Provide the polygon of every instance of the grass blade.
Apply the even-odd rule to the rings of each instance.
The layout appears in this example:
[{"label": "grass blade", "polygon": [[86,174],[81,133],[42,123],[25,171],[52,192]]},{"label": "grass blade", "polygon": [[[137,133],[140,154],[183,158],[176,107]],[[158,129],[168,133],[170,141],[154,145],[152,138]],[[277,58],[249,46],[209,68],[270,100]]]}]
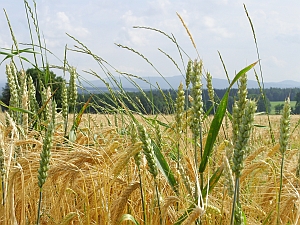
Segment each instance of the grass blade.
[{"label": "grass blade", "polygon": [[210,179],[208,184],[206,185],[202,191],[202,195],[204,199],[210,192],[211,192],[218,182],[222,174],[224,169],[224,165],[222,164],[215,172]]},{"label": "grass blade", "polygon": [[91,101],[92,96],[91,96],[81,109],[77,116],[76,116],[73,126],[71,130],[74,130],[75,131],[78,127],[81,121],[82,116],[85,111],[89,105],[90,99]]},{"label": "grass blade", "polygon": [[177,195],[178,193],[178,185],[174,175],[171,170],[168,164],[160,150],[156,144],[152,140],[153,149],[156,159],[157,165],[160,170],[165,177],[172,188]]},{"label": "grass blade", "polygon": [[8,106],[0,100],[0,105],[13,111],[24,113],[28,113],[29,114],[34,115],[34,113],[28,110],[26,110],[21,108]]}]

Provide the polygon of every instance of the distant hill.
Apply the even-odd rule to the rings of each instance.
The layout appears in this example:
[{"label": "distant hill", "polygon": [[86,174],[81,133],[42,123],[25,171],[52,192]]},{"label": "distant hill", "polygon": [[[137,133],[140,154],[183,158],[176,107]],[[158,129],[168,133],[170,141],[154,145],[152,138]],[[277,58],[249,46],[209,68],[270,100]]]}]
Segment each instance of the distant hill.
[{"label": "distant hill", "polygon": [[[180,83],[185,81],[184,77],[180,76],[175,76],[171,77],[164,77],[166,78],[158,77],[154,77],[142,78],[145,80],[136,79],[136,78],[131,81],[123,77],[117,78],[116,79],[122,86],[123,90],[132,91],[136,90],[137,92],[137,87],[133,83],[133,82],[137,85],[144,90],[156,89],[158,87],[157,84],[159,84],[159,87],[164,90],[167,89],[177,89]],[[289,80],[278,82],[265,82],[264,85],[265,88],[300,88],[300,82]],[[92,80],[88,84],[84,85],[89,91],[94,92],[98,89],[103,90],[107,89],[101,80]],[[213,87],[216,89],[224,89],[229,86],[228,81],[225,79],[213,78]],[[257,81],[252,80],[248,80],[248,88],[259,88]],[[112,88],[118,89],[114,83],[110,83],[108,79],[104,79],[110,84]],[[203,78],[204,89],[206,86],[206,82]],[[236,88],[238,85],[233,86]]]}]

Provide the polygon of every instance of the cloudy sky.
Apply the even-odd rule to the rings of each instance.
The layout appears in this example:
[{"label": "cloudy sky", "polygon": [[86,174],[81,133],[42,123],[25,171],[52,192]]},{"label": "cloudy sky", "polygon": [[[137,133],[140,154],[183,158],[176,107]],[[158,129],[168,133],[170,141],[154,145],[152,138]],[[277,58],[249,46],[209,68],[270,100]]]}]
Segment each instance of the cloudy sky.
[{"label": "cloudy sky", "polygon": [[[257,60],[256,50],[250,25],[242,5],[245,3],[255,28],[260,54],[264,80],[267,81],[300,80],[300,19],[299,14],[300,4],[298,0],[283,1],[275,0],[233,0],[213,0],[209,1],[201,0],[132,0],[128,1],[124,0],[36,0],[39,26],[44,37],[47,48],[53,52],[57,58],[48,55],[49,64],[61,66],[66,43],[70,49],[79,44],[66,35],[66,32],[82,42],[95,54],[106,60],[118,70],[144,77],[159,76],[158,72],[140,57],[125,49],[118,47],[115,43],[130,47],[141,53],[151,61],[157,70],[165,77],[181,74],[168,57],[161,53],[158,49],[162,49],[177,62],[181,70],[184,70],[176,45],[163,35],[157,32],[143,29],[136,29],[132,26],[145,26],[159,29],[170,35],[174,35],[181,48],[193,59],[197,58],[197,54],[185,30],[176,14],[177,11],[184,20],[192,35],[205,68],[216,78],[226,78],[218,53],[220,52],[226,65],[230,77],[232,78],[236,71]],[[30,38],[23,0],[1,0],[0,6],[5,9],[8,15],[16,38],[19,43],[30,43]],[[79,53],[68,51],[67,55],[69,63],[75,67],[81,75],[90,80],[95,79],[82,71],[84,70],[93,70],[103,77],[103,72],[99,66],[90,56]],[[13,44],[3,10],[0,14],[0,47],[9,48]],[[4,63],[0,67],[0,80],[6,79]],[[249,73],[250,79],[254,79],[253,73]],[[184,64],[189,58],[184,55]],[[29,4],[33,7],[32,1],[28,0]],[[21,44],[19,48],[25,48]],[[59,71],[55,72],[62,76]],[[1,61],[4,56],[0,56]]]}]

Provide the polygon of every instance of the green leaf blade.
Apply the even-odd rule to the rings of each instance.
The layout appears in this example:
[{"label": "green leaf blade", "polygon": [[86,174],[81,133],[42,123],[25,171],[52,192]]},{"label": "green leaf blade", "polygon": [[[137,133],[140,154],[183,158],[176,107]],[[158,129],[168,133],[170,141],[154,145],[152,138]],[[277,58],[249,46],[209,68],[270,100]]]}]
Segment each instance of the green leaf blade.
[{"label": "green leaf blade", "polygon": [[152,144],[157,165],[160,170],[163,174],[167,180],[169,184],[175,193],[178,194],[178,185],[174,175],[167,162],[165,158],[161,152],[158,146],[152,141]]}]

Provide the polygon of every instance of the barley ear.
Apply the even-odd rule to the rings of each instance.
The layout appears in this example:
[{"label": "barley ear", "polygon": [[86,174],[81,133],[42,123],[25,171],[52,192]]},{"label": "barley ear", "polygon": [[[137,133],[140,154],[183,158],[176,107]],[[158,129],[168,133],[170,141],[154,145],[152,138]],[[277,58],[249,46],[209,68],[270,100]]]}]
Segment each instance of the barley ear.
[{"label": "barley ear", "polygon": [[112,208],[111,211],[111,223],[112,225],[116,225],[119,224],[119,218],[121,217],[122,213],[125,208],[127,204],[128,199],[131,194],[135,190],[139,187],[139,182],[135,182],[128,185],[119,198],[113,202]]},{"label": "barley ear", "polygon": [[185,225],[189,225],[194,223],[204,212],[200,207],[196,206],[190,214],[189,216],[183,224]]}]

